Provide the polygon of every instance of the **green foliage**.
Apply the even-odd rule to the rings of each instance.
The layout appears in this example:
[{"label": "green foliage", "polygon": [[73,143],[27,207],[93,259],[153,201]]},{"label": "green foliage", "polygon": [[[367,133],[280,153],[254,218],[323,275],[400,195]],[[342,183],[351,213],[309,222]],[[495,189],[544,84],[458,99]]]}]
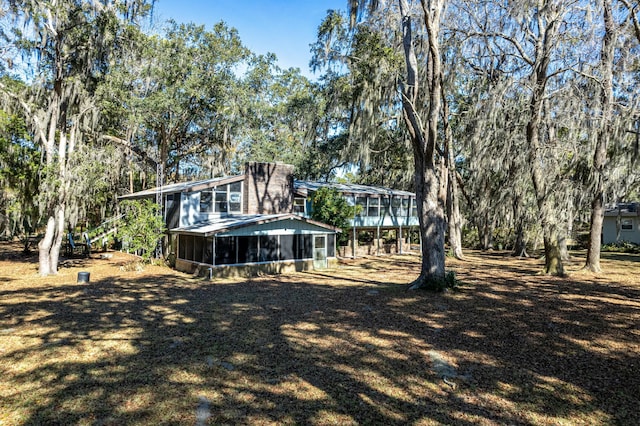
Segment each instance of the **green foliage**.
[{"label": "green foliage", "polygon": [[37,227],[38,217],[38,209],[36,204],[38,189],[38,167],[40,155],[36,146],[32,143],[26,130],[24,118],[16,114],[9,114],[5,111],[0,111],[0,212],[7,220],[8,229],[0,229],[0,232],[5,232],[10,238],[19,233],[26,237]]},{"label": "green foliage", "polygon": [[345,198],[335,189],[326,187],[322,187],[311,196],[313,206],[311,214],[312,219],[340,228],[343,232],[338,235],[338,244],[343,246],[348,238],[348,233],[350,226],[350,221],[354,216],[356,212],[356,206],[349,205]]},{"label": "green foliage", "polygon": [[606,252],[628,253],[635,254],[640,253],[640,245],[632,242],[626,241],[618,241],[618,242],[607,244],[602,246],[601,251]]},{"label": "green foliage", "polygon": [[124,215],[117,233],[118,237],[128,249],[137,252],[141,252],[141,255],[145,261],[150,262],[157,246],[166,229],[162,217],[159,213],[161,207],[151,201],[146,200],[128,200],[121,203]]},{"label": "green foliage", "polygon": [[514,239],[513,230],[509,228],[504,227],[500,227],[493,230],[493,234],[492,239],[494,245],[498,250],[507,249],[513,247],[514,243]]},{"label": "green foliage", "polygon": [[357,236],[359,246],[360,245],[370,245],[373,243],[374,239],[374,235],[372,231],[358,231]]},{"label": "green foliage", "polygon": [[384,244],[396,244],[397,242],[397,237],[395,232],[388,231],[384,231],[382,234],[381,238]]},{"label": "green foliage", "polygon": [[281,70],[275,63],[276,57],[271,55],[253,57],[251,66],[244,77],[241,88],[244,92],[242,133],[243,141],[238,148],[236,163],[241,164],[247,161],[270,162],[277,161],[294,165],[298,170],[306,161],[305,157],[309,149],[309,141],[312,137],[316,120],[319,114],[316,89],[307,78],[301,75],[299,69]]},{"label": "green foliage", "polygon": [[208,176],[229,171],[230,155],[235,149],[233,145],[240,123],[249,112],[240,110],[247,102],[245,98],[250,92],[241,86],[235,70],[245,66],[250,52],[242,45],[236,30],[221,22],[214,25],[210,31],[194,23],[184,24],[168,21],[162,34],[150,35],[138,33],[138,50],[118,59],[112,68],[100,93],[102,106],[110,114],[103,118],[112,135],[127,140],[142,153],[151,153],[163,163],[165,174],[169,179],[179,176]]}]

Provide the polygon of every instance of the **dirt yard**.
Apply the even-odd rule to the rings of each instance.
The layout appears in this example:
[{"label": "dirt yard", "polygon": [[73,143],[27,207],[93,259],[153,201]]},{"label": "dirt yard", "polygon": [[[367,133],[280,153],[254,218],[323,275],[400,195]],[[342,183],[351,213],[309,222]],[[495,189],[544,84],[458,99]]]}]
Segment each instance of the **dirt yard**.
[{"label": "dirt yard", "polygon": [[[405,291],[406,284],[418,275],[419,258],[409,255],[348,260],[333,270],[240,280],[205,281],[158,266],[136,268],[132,258],[120,253],[65,262],[56,277],[42,278],[37,275],[37,256],[22,257],[17,246],[0,243],[0,422],[1,426],[46,424],[113,425],[333,424],[586,425],[640,425],[640,255],[605,255],[605,273],[596,276],[579,271],[583,254],[576,254],[567,278],[537,275],[543,264],[538,259],[514,259],[501,252],[468,252],[468,262],[447,261],[463,284],[458,291],[438,294]],[[79,271],[91,272],[89,284],[76,283]]]}]

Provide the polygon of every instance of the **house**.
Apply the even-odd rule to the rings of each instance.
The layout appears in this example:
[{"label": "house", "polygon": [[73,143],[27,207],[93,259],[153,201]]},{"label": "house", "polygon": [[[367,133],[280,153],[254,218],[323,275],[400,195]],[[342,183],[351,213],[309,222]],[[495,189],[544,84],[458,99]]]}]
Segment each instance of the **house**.
[{"label": "house", "polygon": [[632,203],[620,203],[609,206],[605,210],[603,222],[602,244],[610,244],[623,241],[640,244],[640,202]]},{"label": "house", "polygon": [[[351,204],[363,206],[352,222],[351,248],[353,257],[358,254],[357,234],[362,231],[376,233],[380,251],[380,232],[393,230],[398,237],[403,237],[403,230],[417,225],[414,193],[357,185],[340,185],[298,181],[293,180],[293,165],[253,162],[245,164],[245,174],[183,183],[177,183],[121,196],[119,199],[162,198],[166,225],[169,231],[169,250],[175,261],[176,269],[191,273],[198,272],[213,275],[246,275],[326,268],[337,262],[336,234],[341,230],[310,219],[312,207],[310,195],[322,186],[332,185],[344,195]],[[402,253],[402,240],[396,250]],[[369,255],[372,250],[371,243],[368,247]]]},{"label": "house", "polygon": [[[409,240],[409,231],[416,230],[419,226],[415,194],[411,192],[386,188],[353,184],[322,183],[316,182],[294,181],[294,208],[295,212],[306,215],[310,214],[312,208],[311,197],[314,192],[323,187],[330,187],[341,193],[350,205],[360,207],[355,216],[350,222],[351,231],[348,245],[343,248],[342,255],[356,257],[362,255],[379,254],[383,251],[389,253],[402,253],[409,250],[410,246],[402,243]],[[359,238],[363,233],[368,234],[367,243],[362,245],[358,243]],[[383,241],[394,241],[390,245]],[[384,234],[388,237],[383,240]]]}]

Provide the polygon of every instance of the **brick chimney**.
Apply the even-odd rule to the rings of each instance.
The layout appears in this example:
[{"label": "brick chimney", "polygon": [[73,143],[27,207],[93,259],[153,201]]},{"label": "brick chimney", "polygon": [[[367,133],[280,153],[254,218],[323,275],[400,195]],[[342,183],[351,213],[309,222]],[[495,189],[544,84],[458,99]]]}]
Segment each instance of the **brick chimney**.
[{"label": "brick chimney", "polygon": [[243,210],[248,214],[263,214],[292,213],[293,209],[293,175],[294,167],[291,165],[276,163],[268,163],[248,162],[245,166],[244,191],[245,189],[244,206]]}]

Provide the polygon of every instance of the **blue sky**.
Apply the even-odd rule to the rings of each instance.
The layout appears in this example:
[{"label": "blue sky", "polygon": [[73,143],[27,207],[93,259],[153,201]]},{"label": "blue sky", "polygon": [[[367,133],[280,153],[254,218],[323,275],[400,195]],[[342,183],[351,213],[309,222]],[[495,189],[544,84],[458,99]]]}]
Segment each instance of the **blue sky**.
[{"label": "blue sky", "polygon": [[276,54],[279,66],[283,68],[298,67],[305,76],[313,78],[308,66],[310,58],[309,45],[316,40],[317,28],[329,9],[347,10],[348,0],[156,0],[155,11],[156,18],[162,20],[173,19],[178,22],[191,22],[204,25],[209,29],[215,23],[223,20],[231,27],[236,28],[244,45],[254,52],[260,54],[271,52]]}]

